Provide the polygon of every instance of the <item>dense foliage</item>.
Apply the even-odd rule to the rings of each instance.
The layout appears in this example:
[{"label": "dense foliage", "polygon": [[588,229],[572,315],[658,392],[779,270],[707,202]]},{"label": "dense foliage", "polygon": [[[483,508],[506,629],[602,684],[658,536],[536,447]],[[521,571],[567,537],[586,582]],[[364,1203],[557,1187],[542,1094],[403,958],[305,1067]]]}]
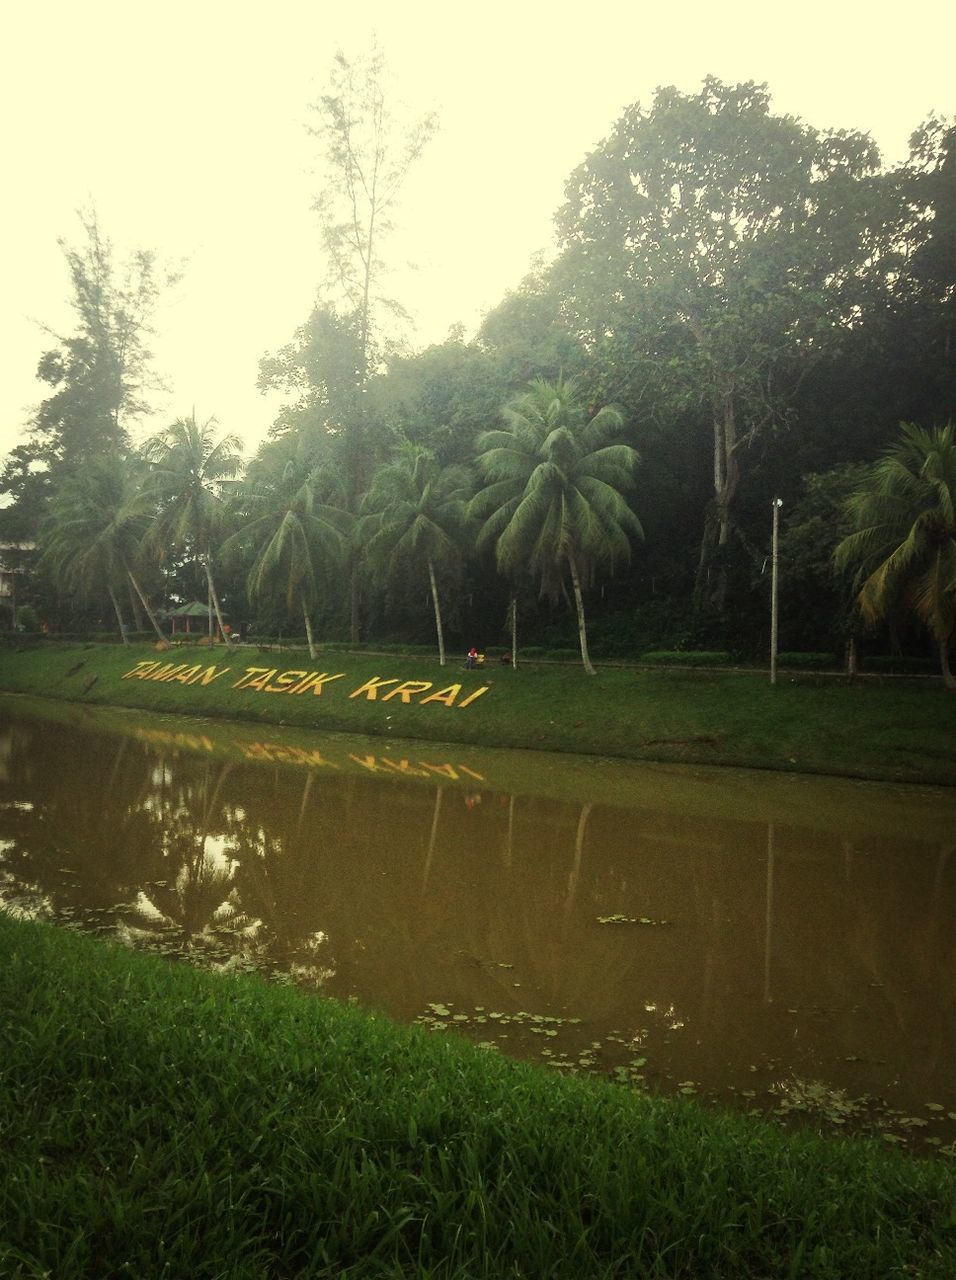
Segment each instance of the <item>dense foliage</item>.
[{"label": "dense foliage", "polygon": [[[900,651],[946,664],[953,640],[951,585],[874,591],[876,562],[852,588],[860,558],[845,551],[836,575],[832,555],[842,538],[860,551],[861,493],[878,491],[903,420],[930,434],[956,418],[953,340],[956,327],[956,127],[931,119],[914,132],[907,162],[887,169],[867,135],[821,130],[774,112],[765,86],[706,80],[697,94],[660,88],[649,109],[635,103],[570,177],[557,220],[559,251],[499,303],[471,341],[460,331],[419,353],[399,348],[388,325],[398,309],[385,295],[384,233],[410,164],[417,163],[435,122],[390,126],[379,60],[338,64],[315,127],[330,177],[319,220],[339,288],[327,283],[289,346],[262,361],[259,385],[286,393],[270,438],[239,473],[233,441],[183,418],[141,457],[129,437],[149,385],[146,339],[157,288],[153,257],[141,254],[121,277],[94,218],[86,218],[86,248],[66,248],[78,328],[42,359],[39,377],[53,387],[0,476],[0,546],[20,601],[53,630],[103,629],[127,611],[139,631],[149,607],[210,601],[220,629],[422,644],[437,634],[454,651],[520,642],[624,659],[648,651],[720,650],[751,659],[769,650],[771,499],[782,498],[780,647],[841,658],[848,642],[872,655]],[[68,549],[65,516],[76,511],[75,471],[88,457],[108,458],[131,478],[137,520],[123,530],[125,571],[113,550]],[[362,188],[370,155],[384,166],[388,191]],[[533,432],[554,413],[567,419],[557,430]],[[144,525],[134,556],[127,535]]]}]

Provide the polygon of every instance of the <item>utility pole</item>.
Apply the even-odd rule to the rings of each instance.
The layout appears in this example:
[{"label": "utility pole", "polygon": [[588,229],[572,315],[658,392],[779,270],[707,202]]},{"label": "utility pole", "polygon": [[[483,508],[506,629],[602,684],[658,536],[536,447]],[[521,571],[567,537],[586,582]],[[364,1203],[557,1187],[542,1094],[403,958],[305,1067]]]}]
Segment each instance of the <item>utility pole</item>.
[{"label": "utility pole", "polygon": [[782,499],[774,498],[772,502],[772,566],[771,589],[771,637],[770,676],[771,684],[775,685],[777,681],[778,621],[778,553],[779,531],[779,513],[782,506]]}]

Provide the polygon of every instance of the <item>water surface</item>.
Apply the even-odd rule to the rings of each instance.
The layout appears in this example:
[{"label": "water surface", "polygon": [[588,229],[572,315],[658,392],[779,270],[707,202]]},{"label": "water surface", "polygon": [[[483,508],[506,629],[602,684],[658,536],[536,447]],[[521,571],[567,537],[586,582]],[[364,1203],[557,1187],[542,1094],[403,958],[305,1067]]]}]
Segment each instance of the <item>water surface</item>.
[{"label": "water surface", "polygon": [[252,969],[526,1058],[557,1070],[606,1074],[626,1087],[701,1095],[830,1127],[873,1130],[892,1142],[946,1150],[956,1137],[956,834],[952,791],[442,746],[285,733],[276,729],[46,707],[0,699],[0,906],[222,969]]}]

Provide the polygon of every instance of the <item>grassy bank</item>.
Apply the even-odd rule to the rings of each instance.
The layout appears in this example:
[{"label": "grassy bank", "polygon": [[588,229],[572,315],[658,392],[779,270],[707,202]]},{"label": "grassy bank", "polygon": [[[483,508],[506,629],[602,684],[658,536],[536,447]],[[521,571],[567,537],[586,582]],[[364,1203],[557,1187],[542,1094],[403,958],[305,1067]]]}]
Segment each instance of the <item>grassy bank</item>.
[{"label": "grassy bank", "polygon": [[437,1040],[343,1006],[244,978],[216,977],[0,916],[0,1003],[4,1049],[0,1065],[0,1275],[105,1280],[120,1276],[260,1277],[527,1277],[798,1277],[951,1276],[956,1268],[956,1171],[949,1163],[921,1163],[871,1145],[784,1136],[746,1118],[704,1111],[693,1104],[648,1100],[605,1085],[557,1078],[449,1040]]},{"label": "grassy bank", "polygon": [[930,681],[851,685],[794,676],[773,688],[762,674],[602,669],[591,679],[576,666],[526,665],[515,671],[497,666],[473,672],[420,656],[329,654],[312,662],[302,653],[179,649],[160,655],[149,647],[44,645],[0,647],[0,689],[86,702],[386,737],[615,756],[641,760],[728,765],[865,778],[956,785],[956,699]]}]

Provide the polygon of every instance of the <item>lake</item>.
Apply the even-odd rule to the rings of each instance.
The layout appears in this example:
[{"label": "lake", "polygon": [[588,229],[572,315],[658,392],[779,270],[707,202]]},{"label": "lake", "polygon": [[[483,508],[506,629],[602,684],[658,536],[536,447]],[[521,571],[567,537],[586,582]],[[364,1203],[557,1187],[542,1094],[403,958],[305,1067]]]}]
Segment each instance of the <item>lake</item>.
[{"label": "lake", "polygon": [[956,1137],[956,801],[953,791],[767,773],[638,764],[595,758],[339,737],[93,709],[0,697],[0,908],[216,969],[257,971],[333,998],[353,1000],[440,1035],[457,1034],[557,1072],[592,1072],[634,1089],[698,1096],[827,1129],[862,1130],[920,1151],[949,1148]]}]

